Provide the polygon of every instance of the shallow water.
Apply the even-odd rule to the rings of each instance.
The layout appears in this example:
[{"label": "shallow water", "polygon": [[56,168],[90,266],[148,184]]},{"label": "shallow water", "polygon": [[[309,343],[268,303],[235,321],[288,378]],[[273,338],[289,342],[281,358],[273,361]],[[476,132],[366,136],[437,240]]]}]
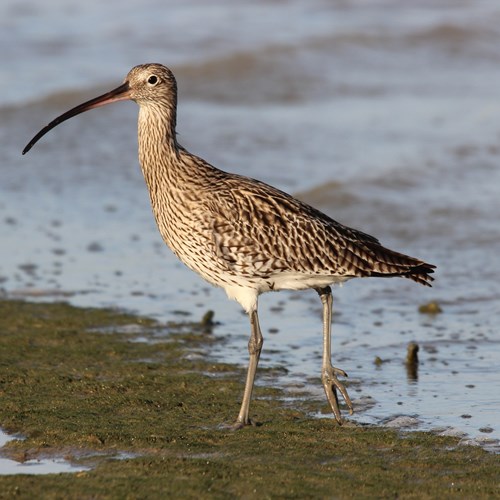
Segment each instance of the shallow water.
[{"label": "shallow water", "polygon": [[[113,106],[77,117],[48,134],[25,158],[19,152],[40,127],[68,108],[118,85],[132,65],[153,60],[170,65],[177,75],[180,92],[178,126],[181,144],[221,168],[259,178],[293,193],[342,222],[377,236],[387,246],[422,258],[439,266],[433,290],[401,280],[355,280],[334,291],[334,363],[346,370],[354,382],[350,394],[359,401],[356,421],[380,423],[399,415],[416,417],[416,428],[465,433],[471,438],[500,439],[500,401],[498,365],[500,358],[500,246],[500,117],[498,48],[500,41],[500,8],[496,2],[446,0],[408,5],[395,1],[264,1],[238,5],[233,2],[170,1],[82,2],[50,0],[42,4],[7,0],[0,5],[0,117],[0,232],[0,286],[11,296],[69,300],[78,305],[112,305],[170,320],[179,309],[200,317],[210,307],[217,315],[216,335],[232,337],[215,353],[225,360],[246,364],[247,320],[236,303],[229,303],[222,291],[211,288],[177,262],[157,234],[136,157],[136,106],[132,103]],[[286,365],[290,373],[279,381],[291,389],[302,382],[316,397],[323,397],[319,381],[321,354],[321,307],[314,292],[270,294],[261,298],[260,316],[265,338],[262,366]],[[418,379],[407,377],[404,361],[409,341],[420,343]],[[444,311],[436,317],[418,313],[418,306],[433,299]],[[369,395],[375,402],[365,407],[360,403]],[[376,355],[386,362],[376,366]]]}]

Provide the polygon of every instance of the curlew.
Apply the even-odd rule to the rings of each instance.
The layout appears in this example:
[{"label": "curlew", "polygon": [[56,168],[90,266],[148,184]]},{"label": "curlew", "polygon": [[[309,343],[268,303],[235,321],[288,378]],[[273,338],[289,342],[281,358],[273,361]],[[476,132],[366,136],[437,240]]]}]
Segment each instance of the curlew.
[{"label": "curlew", "polygon": [[385,248],[376,238],[341,224],[314,208],[271,186],[254,179],[222,171],[184,149],[176,140],[177,85],[173,73],[165,66],[158,64],[144,64],[133,68],[119,87],[67,111],[38,132],[23,150],[24,155],[47,132],[67,119],[91,109],[122,100],[133,100],[139,105],[138,128],[139,161],[149,192],[152,208],[158,228],[165,242],[181,261],[210,283],[223,288],[230,299],[235,299],[248,314],[251,328],[248,346],[249,363],[241,405],[234,428],[250,424],[249,409],[256,371],[263,343],[258,316],[258,296],[269,291],[315,289],[321,299],[323,312],[323,351],[321,377],[326,396],[337,422],[342,423],[337,391],[341,393],[351,414],[353,406],[343,382],[338,378],[347,376],[344,371],[333,366],[331,360],[331,332],[332,296],[330,286],[357,277],[404,277],[430,287],[434,266],[423,261]]}]

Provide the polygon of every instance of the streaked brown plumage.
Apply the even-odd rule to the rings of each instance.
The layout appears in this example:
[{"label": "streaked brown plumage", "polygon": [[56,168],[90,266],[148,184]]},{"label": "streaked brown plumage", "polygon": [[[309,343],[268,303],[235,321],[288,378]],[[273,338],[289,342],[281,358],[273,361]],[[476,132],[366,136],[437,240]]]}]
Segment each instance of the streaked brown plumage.
[{"label": "streaked brown plumage", "polygon": [[376,238],[340,224],[321,212],[277,189],[259,181],[219,170],[179,146],[176,137],[177,88],[175,79],[170,69],[158,64],[146,64],[132,68],[121,87],[74,108],[56,119],[40,131],[25,148],[23,155],[48,131],[63,121],[84,111],[123,99],[132,99],[140,105],[138,125],[139,158],[143,174],[149,190],[153,212],[162,237],[179,259],[209,282],[225,289],[229,297],[238,301],[249,315],[251,326],[249,346],[250,360],[242,404],[235,426],[239,427],[250,423],[249,407],[255,374],[263,342],[257,314],[257,301],[260,294],[270,290],[314,288],[323,302],[323,355],[322,380],[326,395],[338,423],[342,422],[336,393],[339,389],[352,413],[352,404],[344,386],[336,376],[347,374],[331,365],[331,285],[356,277],[385,277],[400,276],[430,286],[434,266],[418,259],[394,252],[382,246]]}]

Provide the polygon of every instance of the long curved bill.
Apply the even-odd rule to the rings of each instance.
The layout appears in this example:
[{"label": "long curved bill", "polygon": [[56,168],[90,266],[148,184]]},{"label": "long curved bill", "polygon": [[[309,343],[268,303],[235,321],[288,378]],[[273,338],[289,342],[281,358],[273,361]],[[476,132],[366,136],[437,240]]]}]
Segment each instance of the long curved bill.
[{"label": "long curved bill", "polygon": [[120,86],[100,96],[79,105],[64,113],[52,121],[38,132],[25,147],[22,152],[23,155],[29,151],[45,134],[58,125],[70,118],[89,110],[115,102],[130,99],[130,88],[127,81]]}]

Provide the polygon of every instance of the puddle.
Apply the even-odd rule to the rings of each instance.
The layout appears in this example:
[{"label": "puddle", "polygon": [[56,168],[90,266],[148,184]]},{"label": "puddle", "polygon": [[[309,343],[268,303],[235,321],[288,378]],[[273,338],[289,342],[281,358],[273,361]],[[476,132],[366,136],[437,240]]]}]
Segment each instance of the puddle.
[{"label": "puddle", "polygon": [[[6,458],[0,458],[0,475],[29,474],[46,474],[69,473],[75,473],[90,470],[89,467],[75,465],[60,457],[55,458],[35,459],[20,462]],[[23,439],[19,437],[10,436],[0,429],[0,454],[4,445],[10,441],[17,439]]]},{"label": "puddle", "polygon": [[0,475],[30,474],[34,475],[45,474],[70,473],[75,473],[90,470],[89,467],[75,466],[62,459],[41,459],[29,460],[22,463],[12,460],[4,458],[0,458]]}]

